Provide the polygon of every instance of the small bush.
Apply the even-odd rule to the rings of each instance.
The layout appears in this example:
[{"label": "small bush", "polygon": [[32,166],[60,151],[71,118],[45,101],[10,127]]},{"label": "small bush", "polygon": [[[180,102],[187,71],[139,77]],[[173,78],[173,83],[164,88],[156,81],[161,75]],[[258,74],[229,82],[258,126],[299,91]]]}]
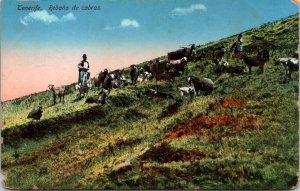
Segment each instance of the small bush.
[{"label": "small bush", "polygon": [[122,93],[114,96],[112,96],[108,98],[114,106],[119,107],[127,107],[133,104],[135,100],[137,99],[132,96],[125,94]]}]

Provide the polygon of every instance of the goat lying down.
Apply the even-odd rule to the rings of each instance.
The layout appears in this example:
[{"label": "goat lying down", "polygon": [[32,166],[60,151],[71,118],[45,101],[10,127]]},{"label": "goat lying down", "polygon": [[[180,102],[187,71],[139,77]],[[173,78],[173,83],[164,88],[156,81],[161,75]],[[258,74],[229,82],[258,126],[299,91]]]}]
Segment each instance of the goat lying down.
[{"label": "goat lying down", "polygon": [[232,66],[226,61],[220,61],[219,64],[220,67],[232,76],[234,76],[236,74],[241,74],[245,73],[244,67],[242,66]]},{"label": "goat lying down", "polygon": [[103,88],[103,92],[102,90],[97,96],[88,97],[85,102],[86,103],[95,103],[99,104],[99,103],[103,105],[104,104],[106,103],[106,99],[109,93],[109,91],[104,89]]},{"label": "goat lying down", "polygon": [[153,89],[150,89],[146,91],[146,94],[151,96],[155,98],[167,98],[174,99],[174,98],[171,94],[158,91],[157,91]]},{"label": "goat lying down", "polygon": [[173,80],[176,76],[177,74],[175,70],[174,69],[172,70],[168,72],[167,72],[157,75],[156,80],[157,81],[164,81],[162,80],[168,81]]},{"label": "goat lying down", "polygon": [[27,118],[31,118],[35,120],[40,120],[41,116],[42,118],[43,109],[42,111],[42,106],[39,106],[35,108],[28,114]]}]

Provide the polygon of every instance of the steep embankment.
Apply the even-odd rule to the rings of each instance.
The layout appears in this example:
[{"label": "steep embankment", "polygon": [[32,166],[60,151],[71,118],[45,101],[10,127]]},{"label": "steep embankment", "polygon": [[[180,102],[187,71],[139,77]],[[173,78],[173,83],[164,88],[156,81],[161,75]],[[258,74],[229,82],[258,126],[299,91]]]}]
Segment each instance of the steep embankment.
[{"label": "steep embankment", "polygon": [[[3,130],[4,142],[2,153],[2,167],[8,175],[6,185],[13,188],[26,189],[34,188],[61,189],[79,188],[84,189],[244,189],[289,189],[297,183],[298,156],[298,73],[293,73],[292,80],[288,81],[284,77],[285,72],[282,66],[275,65],[275,60],[280,57],[295,56],[298,42],[298,21],[296,15],[274,23],[269,23],[257,29],[251,29],[243,34],[246,49],[258,44],[270,42],[267,46],[270,50],[270,59],[267,63],[263,75],[255,68],[252,74],[246,74],[231,76],[226,73],[216,73],[216,67],[211,60],[212,49],[224,45],[228,48],[234,42],[235,36],[197,47],[197,52],[202,55],[202,59],[188,63],[186,73],[172,82],[145,82],[112,91],[106,104],[102,106],[84,104],[84,100],[73,102],[77,95],[71,87],[64,103],[51,107],[51,94],[45,92],[21,99],[6,102],[3,106],[6,129]],[[159,99],[150,97],[144,94],[145,90],[152,88],[173,94],[177,98],[177,87],[188,85],[185,78],[190,75],[208,77],[217,83],[212,95],[197,97],[191,101],[186,97],[182,103],[171,99]],[[38,122],[32,122],[25,119],[28,112],[35,106],[41,104],[45,109],[42,120]],[[243,61],[232,59],[226,54],[225,58],[230,64],[244,66]],[[96,95],[99,90],[92,90],[89,95]]]}]

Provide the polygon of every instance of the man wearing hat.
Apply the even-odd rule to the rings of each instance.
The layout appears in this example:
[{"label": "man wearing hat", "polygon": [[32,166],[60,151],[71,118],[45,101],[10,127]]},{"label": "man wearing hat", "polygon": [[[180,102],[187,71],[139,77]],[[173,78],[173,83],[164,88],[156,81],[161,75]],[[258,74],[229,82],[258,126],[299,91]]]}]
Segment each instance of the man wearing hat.
[{"label": "man wearing hat", "polygon": [[83,60],[78,64],[79,74],[79,78],[78,82],[79,84],[83,84],[87,81],[88,77],[89,63],[87,60],[87,58],[86,54],[83,54]]},{"label": "man wearing hat", "polygon": [[238,37],[237,41],[231,46],[230,50],[233,51],[233,55],[235,58],[239,58],[242,54],[243,50],[242,41],[242,34],[239,34]]}]

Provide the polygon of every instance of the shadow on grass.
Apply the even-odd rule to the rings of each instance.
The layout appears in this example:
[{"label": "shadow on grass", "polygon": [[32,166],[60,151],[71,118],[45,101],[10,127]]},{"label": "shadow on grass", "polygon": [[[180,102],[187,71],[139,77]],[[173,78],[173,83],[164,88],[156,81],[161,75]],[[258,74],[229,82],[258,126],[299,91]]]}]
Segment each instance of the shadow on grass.
[{"label": "shadow on grass", "polygon": [[95,106],[83,111],[68,113],[69,114],[59,116],[54,118],[31,122],[10,128],[2,130],[2,135],[4,139],[4,143],[9,145],[17,143],[19,139],[28,138],[34,138],[43,136],[49,133],[56,133],[64,129],[69,127],[74,124],[80,123],[87,120],[91,120],[99,118],[104,115],[102,108],[103,107]]}]

